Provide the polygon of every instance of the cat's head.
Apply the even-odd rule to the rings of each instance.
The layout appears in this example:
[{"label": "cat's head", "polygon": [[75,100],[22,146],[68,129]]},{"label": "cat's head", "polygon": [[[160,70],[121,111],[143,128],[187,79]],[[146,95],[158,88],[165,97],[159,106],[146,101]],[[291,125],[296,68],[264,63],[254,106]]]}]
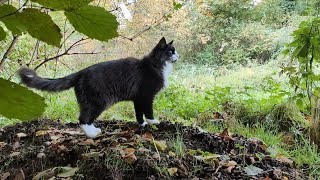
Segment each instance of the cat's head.
[{"label": "cat's head", "polygon": [[178,61],[179,57],[179,55],[176,50],[174,46],[173,45],[173,41],[167,43],[165,38],[163,37],[154,48],[152,52],[151,53],[152,56],[155,57],[156,60],[160,60],[161,63],[165,63],[167,62],[174,63]]}]

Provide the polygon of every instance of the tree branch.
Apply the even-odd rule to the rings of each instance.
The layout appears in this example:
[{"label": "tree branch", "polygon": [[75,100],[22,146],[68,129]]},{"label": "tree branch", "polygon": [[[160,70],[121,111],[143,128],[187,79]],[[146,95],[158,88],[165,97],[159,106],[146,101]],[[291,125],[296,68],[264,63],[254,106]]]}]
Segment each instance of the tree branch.
[{"label": "tree branch", "polygon": [[45,58],[41,63],[34,68],[34,70],[36,70],[46,63],[50,61],[58,59],[60,57],[68,55],[85,54],[99,54],[100,52],[97,53],[93,52],[84,52],[70,53],[70,51],[80,43],[83,41],[87,40],[89,38],[81,38],[81,39],[75,42],[67,49],[62,53],[60,54],[56,54],[58,55],[49,58]]},{"label": "tree branch", "polygon": [[119,37],[132,41],[136,38],[140,36],[144,33],[146,32],[152,28],[156,27],[162,23],[164,21],[167,16],[168,15],[163,15],[163,16],[150,25],[144,29],[138,32],[131,37],[127,37],[122,35],[119,35]]},{"label": "tree branch", "polygon": [[13,49],[13,48],[16,43],[18,39],[18,36],[13,36],[13,39],[10,44],[7,50],[3,56],[0,62],[0,72],[2,69],[2,67],[4,63],[7,58],[11,53]]}]

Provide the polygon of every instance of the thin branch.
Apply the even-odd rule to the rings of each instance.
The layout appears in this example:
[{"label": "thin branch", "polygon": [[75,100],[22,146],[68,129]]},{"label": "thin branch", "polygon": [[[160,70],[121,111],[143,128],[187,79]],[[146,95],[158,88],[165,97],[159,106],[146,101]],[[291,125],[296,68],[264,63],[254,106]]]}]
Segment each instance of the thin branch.
[{"label": "thin branch", "polygon": [[12,51],[14,46],[16,43],[18,39],[18,36],[13,36],[13,39],[10,44],[7,50],[3,56],[0,62],[0,72],[2,69],[2,67],[5,61]]},{"label": "thin branch", "polygon": [[90,38],[82,38],[72,44],[67,50],[60,54],[57,54],[56,56],[49,58],[45,58],[39,65],[34,68],[34,70],[36,70],[44,64],[50,61],[55,60],[62,56],[72,55],[79,54],[100,54],[98,53],[92,52],[76,53],[70,53],[70,52],[74,47],[81,42],[86,40]]},{"label": "thin branch", "polygon": [[[108,11],[111,12],[117,11],[121,8],[118,6],[115,8]],[[135,0],[134,2],[126,3],[125,6],[128,6],[133,4],[137,2]]]},{"label": "thin branch", "polygon": [[122,35],[119,35],[119,37],[132,41],[143,34],[144,33],[151,29],[152,28],[156,27],[162,23],[165,19],[167,16],[168,15],[164,15],[159,19],[157,20],[153,23],[144,29],[138,32],[131,37],[127,37]]}]

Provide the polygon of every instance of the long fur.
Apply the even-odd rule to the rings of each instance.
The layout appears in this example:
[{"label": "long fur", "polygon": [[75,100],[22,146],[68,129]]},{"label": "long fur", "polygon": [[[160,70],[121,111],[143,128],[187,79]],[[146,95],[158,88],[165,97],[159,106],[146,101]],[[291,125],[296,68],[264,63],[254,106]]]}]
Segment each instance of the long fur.
[{"label": "long fur", "polygon": [[169,72],[166,68],[177,60],[178,56],[171,42],[168,45],[163,37],[153,49],[150,54],[140,60],[132,57],[128,58],[98,63],[80,71],[64,77],[56,79],[43,78],[39,76],[33,71],[23,67],[19,72],[22,81],[26,86],[37,89],[51,92],[62,91],[74,87],[75,92],[80,109],[80,113],[79,120],[81,124],[86,124],[91,125],[94,120],[100,115],[103,110],[115,103],[121,101],[133,101],[137,120],[140,124],[144,124],[143,115],[148,119],[154,119],[153,114],[153,101],[155,96],[167,83]]}]

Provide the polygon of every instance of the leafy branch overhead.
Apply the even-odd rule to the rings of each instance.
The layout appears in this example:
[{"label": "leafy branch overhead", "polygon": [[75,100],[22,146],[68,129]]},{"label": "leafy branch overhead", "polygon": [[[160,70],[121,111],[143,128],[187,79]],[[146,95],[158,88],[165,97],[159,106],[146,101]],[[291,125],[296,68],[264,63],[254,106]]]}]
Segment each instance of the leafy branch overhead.
[{"label": "leafy branch overhead", "polygon": [[[69,21],[78,32],[82,33],[90,38],[102,41],[107,41],[110,39],[118,36],[117,29],[119,25],[114,15],[104,9],[103,8],[89,5],[92,0],[31,0],[34,2],[39,4],[45,8],[64,12]],[[50,45],[53,45],[59,48],[62,38],[61,29],[54,23],[52,19],[47,13],[40,11],[40,9],[32,8],[26,8],[21,11],[15,8],[13,5],[0,5],[0,20],[4,23],[8,30],[12,32],[15,35],[20,35],[23,33],[28,33],[33,37]],[[2,27],[0,27],[0,40],[5,40],[6,35]]]}]

